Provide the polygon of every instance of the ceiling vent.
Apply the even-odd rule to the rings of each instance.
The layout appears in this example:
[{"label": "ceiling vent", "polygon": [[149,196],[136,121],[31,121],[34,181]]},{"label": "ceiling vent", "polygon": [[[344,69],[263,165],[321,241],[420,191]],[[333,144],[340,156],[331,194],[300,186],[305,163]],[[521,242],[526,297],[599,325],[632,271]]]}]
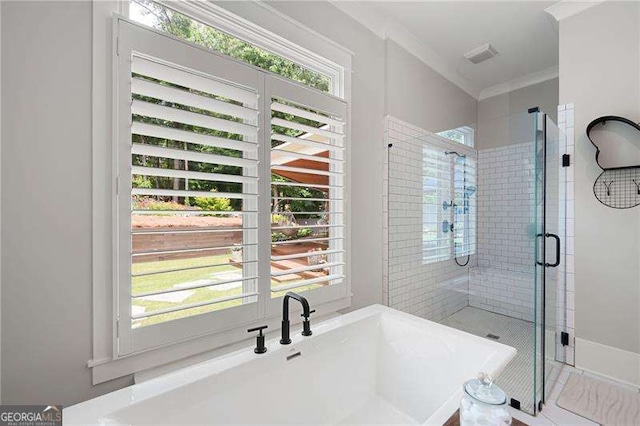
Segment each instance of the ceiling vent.
[{"label": "ceiling vent", "polygon": [[464,54],[465,58],[474,64],[478,64],[479,63],[487,60],[497,55],[499,53],[488,43]]}]

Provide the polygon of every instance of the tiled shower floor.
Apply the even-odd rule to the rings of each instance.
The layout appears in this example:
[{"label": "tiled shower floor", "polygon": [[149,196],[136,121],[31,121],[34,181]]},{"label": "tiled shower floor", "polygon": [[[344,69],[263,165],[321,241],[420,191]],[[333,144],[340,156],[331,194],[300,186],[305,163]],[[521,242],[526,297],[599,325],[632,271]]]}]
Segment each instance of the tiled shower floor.
[{"label": "tiled shower floor", "polygon": [[[521,410],[533,414],[533,355],[534,351],[533,344],[533,323],[501,315],[473,307],[467,307],[439,322],[445,325],[485,338],[489,334],[500,337],[492,340],[517,348],[517,354],[504,370],[496,382],[510,398],[515,398],[521,402]],[[547,386],[553,386],[561,368],[558,363],[547,360],[546,364]],[[540,390],[542,383],[536,384]]]}]

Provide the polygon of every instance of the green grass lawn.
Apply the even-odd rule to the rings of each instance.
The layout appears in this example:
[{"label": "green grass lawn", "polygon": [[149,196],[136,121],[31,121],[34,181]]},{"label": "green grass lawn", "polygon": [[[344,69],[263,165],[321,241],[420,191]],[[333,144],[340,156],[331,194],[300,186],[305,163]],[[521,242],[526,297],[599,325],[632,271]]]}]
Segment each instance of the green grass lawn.
[{"label": "green grass lawn", "polygon": [[[220,266],[135,277],[132,278],[132,296],[147,292],[169,289],[180,283],[190,283],[201,280],[212,280],[215,274],[227,272],[243,273],[241,269],[228,264],[229,254],[184,259],[138,263],[132,264],[132,274],[137,274],[163,270],[184,268],[217,264],[224,264]],[[242,287],[219,290],[215,286],[189,290],[193,293],[184,300],[177,302],[150,300],[135,298],[131,301],[133,306],[144,307],[146,313],[179,305],[183,305],[242,294]],[[239,299],[165,314],[157,315],[134,321],[135,326],[145,326],[180,318],[240,305],[242,300]]]},{"label": "green grass lawn", "polygon": [[230,255],[225,254],[221,255],[184,259],[137,263],[132,263],[132,275],[143,273],[156,272],[160,271],[211,265],[220,265],[222,266],[209,267],[189,270],[135,277],[132,278],[132,292],[134,296],[137,294],[164,289],[169,289],[179,283],[190,282],[205,279],[211,279],[212,274],[224,272],[237,272],[241,273],[241,269],[233,266],[228,263]]},{"label": "green grass lawn", "polygon": [[[201,257],[195,258],[137,263],[132,264],[132,275],[137,274],[201,266],[214,265],[218,266],[135,277],[132,277],[132,306],[145,308],[146,313],[181,305],[185,305],[238,295],[242,293],[242,286],[230,289],[221,289],[215,286],[188,290],[192,292],[186,299],[177,302],[142,299],[134,296],[148,292],[172,289],[175,285],[183,283],[192,283],[196,281],[218,279],[216,275],[228,273],[242,274],[242,269],[228,264],[230,254]],[[238,299],[189,309],[134,320],[134,327],[146,326],[185,317],[227,308],[242,304],[242,299]],[[323,286],[321,284],[315,284],[294,289],[294,291],[299,292]],[[272,293],[272,297],[282,297],[286,291]],[[272,287],[280,284],[272,280]]]}]

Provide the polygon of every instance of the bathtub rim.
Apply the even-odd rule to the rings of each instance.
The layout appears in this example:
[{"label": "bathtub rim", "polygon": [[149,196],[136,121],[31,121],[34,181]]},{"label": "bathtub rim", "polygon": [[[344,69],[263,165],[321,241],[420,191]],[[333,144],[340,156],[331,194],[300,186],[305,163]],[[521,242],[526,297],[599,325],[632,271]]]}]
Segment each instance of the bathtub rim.
[{"label": "bathtub rim", "polygon": [[[162,375],[62,409],[64,424],[105,424],[113,413],[179,388],[204,379],[208,376],[220,373],[264,356],[253,353],[253,344],[249,343],[242,348]],[[284,346],[279,343],[279,338],[271,338],[266,343],[268,349],[267,356],[281,356],[285,357],[295,350],[296,345],[315,338],[336,329],[373,317],[383,314],[417,326],[421,326],[443,331],[492,349],[494,354],[479,369],[497,377],[516,353],[516,349],[497,342],[492,341],[422,318],[379,304],[375,304],[319,322],[313,326],[314,335],[307,337],[302,336],[298,333],[292,334],[292,344]],[[443,425],[457,409],[462,395],[462,382],[459,387],[423,424],[428,425]]]}]

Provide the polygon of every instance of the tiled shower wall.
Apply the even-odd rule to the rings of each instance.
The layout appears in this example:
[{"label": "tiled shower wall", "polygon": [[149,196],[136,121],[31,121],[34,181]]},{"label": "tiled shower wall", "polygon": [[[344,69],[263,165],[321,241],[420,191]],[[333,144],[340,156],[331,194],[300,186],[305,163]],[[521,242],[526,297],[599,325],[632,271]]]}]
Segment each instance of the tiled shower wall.
[{"label": "tiled shower wall", "polygon": [[566,234],[565,243],[562,247],[562,259],[565,261],[561,263],[559,273],[564,275],[566,282],[566,287],[559,286],[558,291],[557,327],[559,332],[566,331],[569,335],[569,345],[564,347],[557,345],[557,352],[561,353],[564,348],[564,362],[571,365],[575,365],[575,333],[574,318],[575,300],[574,257],[575,253],[574,236],[574,222],[575,218],[574,203],[574,171],[575,167],[574,160],[574,143],[574,104],[570,103],[558,106],[558,127],[565,136],[565,152],[570,156],[570,165],[561,169],[560,180],[565,186],[565,196],[561,198],[566,213],[564,218]]},{"label": "tiled shower wall", "polygon": [[471,258],[468,267],[460,267],[451,260],[425,264],[422,257],[422,196],[422,150],[425,141],[436,144],[446,143],[445,139],[388,116],[386,122],[387,135],[385,148],[387,152],[384,174],[384,208],[385,217],[384,242],[385,246],[384,259],[383,300],[389,306],[431,320],[438,321],[443,319],[468,305],[468,268],[475,263],[475,255]]},{"label": "tiled shower wall", "polygon": [[[533,320],[533,242],[530,237],[530,223],[533,216],[533,147],[531,143],[480,151],[478,155],[478,258],[472,256],[468,266],[462,269],[451,260],[423,265],[421,253],[421,143],[411,140],[417,137],[430,138],[435,142],[442,141],[440,137],[388,116],[386,144],[387,155],[384,167],[384,263],[383,298],[386,305],[429,319],[438,321],[469,305],[521,319]],[[571,167],[560,169],[558,186],[560,230],[566,227],[566,244],[562,245],[562,266],[553,272],[558,274],[556,323],[558,331],[568,331],[570,335],[569,347],[558,346],[558,355],[564,350],[566,363],[574,364],[574,335],[573,222],[574,218],[573,195],[573,105],[560,105],[558,128],[566,134],[566,143],[561,136],[559,151],[571,154]],[[566,292],[561,278],[566,275]]]},{"label": "tiled shower wall", "polygon": [[534,239],[526,232],[533,218],[534,186],[534,149],[532,143],[522,143],[478,151],[478,195],[477,199],[478,211],[478,260],[479,266],[504,269],[516,272],[533,272],[531,261],[534,249]]},{"label": "tiled shower wall", "polygon": [[534,313],[533,274],[533,264],[535,228],[532,223],[534,208],[534,149],[532,143],[523,143],[478,151],[478,251],[478,268],[471,268],[469,282],[469,305],[516,318],[532,321]]}]

